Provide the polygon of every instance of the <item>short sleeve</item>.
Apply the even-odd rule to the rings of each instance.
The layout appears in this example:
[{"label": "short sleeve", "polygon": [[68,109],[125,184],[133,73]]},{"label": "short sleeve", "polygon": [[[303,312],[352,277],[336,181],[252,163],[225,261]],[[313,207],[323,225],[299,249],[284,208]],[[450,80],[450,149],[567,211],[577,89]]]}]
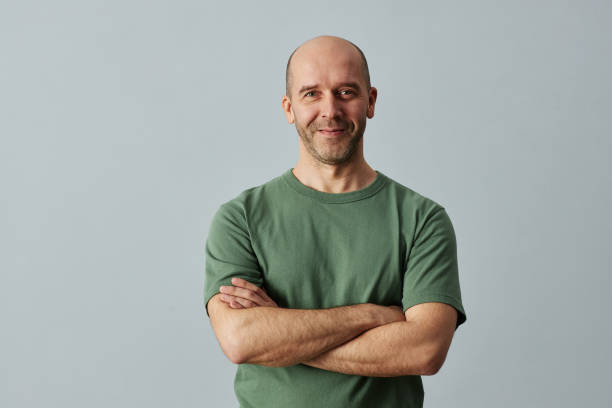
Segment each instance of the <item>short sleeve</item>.
[{"label": "short sleeve", "polygon": [[402,303],[404,312],[409,308],[417,304],[429,302],[439,302],[451,305],[458,311],[457,327],[466,321],[466,315],[462,304],[458,272],[457,249],[455,233],[450,219],[445,209],[438,206],[432,210],[426,218],[421,228],[417,232],[408,255],[404,277]]},{"label": "short sleeve", "polygon": [[205,247],[205,268],[204,301],[207,315],[209,316],[207,306],[210,298],[219,292],[219,287],[223,285],[230,286],[232,277],[239,277],[261,287],[263,283],[261,268],[252,247],[250,236],[246,221],[244,210],[239,202],[230,201],[220,206],[213,217]]}]

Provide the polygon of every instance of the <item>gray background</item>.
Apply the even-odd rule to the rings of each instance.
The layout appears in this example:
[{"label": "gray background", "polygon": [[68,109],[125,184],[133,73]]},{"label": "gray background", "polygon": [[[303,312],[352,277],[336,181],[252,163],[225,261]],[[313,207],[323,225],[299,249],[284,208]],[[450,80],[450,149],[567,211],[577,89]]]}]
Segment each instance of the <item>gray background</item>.
[{"label": "gray background", "polygon": [[222,353],[202,307],[204,245],[212,215],[220,205],[247,188],[264,183],[296,164],[298,149],[296,129],[287,124],[280,108],[286,59],[298,44],[321,33],[343,36],[357,43],[368,57],[373,84],[380,89],[375,118],[367,123],[365,158],[376,169],[445,206],[455,226],[459,246],[460,278],[468,322],[458,329],[444,367],[436,376],[424,377],[427,407],[611,407],[609,369],[612,365],[610,317],[611,152],[611,5],[605,1],[323,2],[283,2],[125,1],[0,2],[0,243],[2,247],[0,293],[0,405],[4,407],[236,407],[233,389],[234,366]]}]

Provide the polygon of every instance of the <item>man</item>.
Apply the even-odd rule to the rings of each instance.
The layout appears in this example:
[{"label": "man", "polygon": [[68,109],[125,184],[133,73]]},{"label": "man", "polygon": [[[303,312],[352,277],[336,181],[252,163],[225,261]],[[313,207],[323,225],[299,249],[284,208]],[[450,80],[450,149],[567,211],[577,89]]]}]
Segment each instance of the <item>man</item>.
[{"label": "man", "polygon": [[245,190],[235,198],[221,205],[213,218],[206,245],[205,305],[221,348],[232,362],[239,364],[234,382],[236,395],[242,408],[285,407],[422,407],[424,394],[420,375],[434,375],[444,363],[455,329],[466,320],[460,294],[454,230],[445,208],[368,166],[363,155],[363,136],[367,118],[372,119],[378,90],[371,86],[366,59],[357,46],[339,37],[321,36],[306,42],[294,51],[287,65],[287,89],[281,103],[289,124],[295,123],[299,138],[300,153],[297,165],[267,183]]}]

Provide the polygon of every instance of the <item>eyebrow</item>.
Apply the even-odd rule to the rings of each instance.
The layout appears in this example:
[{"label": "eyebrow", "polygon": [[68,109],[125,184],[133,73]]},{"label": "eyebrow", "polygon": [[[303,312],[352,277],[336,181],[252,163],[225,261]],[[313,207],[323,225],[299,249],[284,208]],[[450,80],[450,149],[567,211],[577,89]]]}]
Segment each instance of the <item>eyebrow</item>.
[{"label": "eyebrow", "polygon": [[[361,89],[357,82],[345,82],[338,85],[338,88],[343,87],[351,87],[359,90]],[[314,85],[306,85],[300,88],[298,92],[298,94],[300,94],[306,91],[316,88],[318,85],[316,84]]]}]

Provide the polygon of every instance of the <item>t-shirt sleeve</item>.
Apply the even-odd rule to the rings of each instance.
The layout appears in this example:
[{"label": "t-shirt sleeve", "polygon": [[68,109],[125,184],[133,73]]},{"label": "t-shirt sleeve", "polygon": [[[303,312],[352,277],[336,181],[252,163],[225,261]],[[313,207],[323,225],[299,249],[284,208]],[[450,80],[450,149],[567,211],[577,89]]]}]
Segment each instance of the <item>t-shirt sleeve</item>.
[{"label": "t-shirt sleeve", "polygon": [[209,316],[207,307],[210,298],[219,292],[219,287],[223,285],[230,286],[232,277],[239,277],[261,287],[263,280],[260,266],[252,247],[251,240],[243,208],[239,203],[231,201],[220,206],[212,219],[205,247],[205,268],[204,301],[207,315]]},{"label": "t-shirt sleeve", "polygon": [[429,213],[420,229],[416,232],[413,244],[409,252],[404,276],[402,304],[404,312],[413,305],[429,302],[439,302],[449,304],[457,310],[458,316],[456,328],[466,321],[466,315],[462,304],[458,273],[457,250],[455,233],[450,219],[444,207],[437,207]]}]

